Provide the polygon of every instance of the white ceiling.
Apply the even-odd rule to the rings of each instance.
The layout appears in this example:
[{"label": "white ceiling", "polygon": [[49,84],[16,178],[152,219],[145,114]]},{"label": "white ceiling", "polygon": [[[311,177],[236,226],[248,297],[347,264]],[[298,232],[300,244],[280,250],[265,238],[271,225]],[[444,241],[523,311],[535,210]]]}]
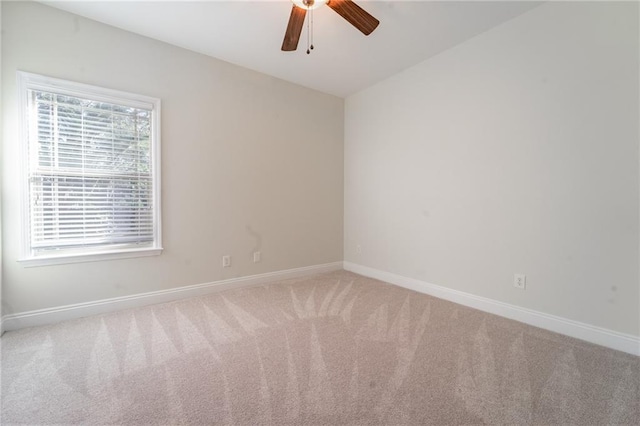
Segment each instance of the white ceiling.
[{"label": "white ceiling", "polygon": [[43,3],[120,28],[214,57],[323,92],[344,97],[361,90],[537,6],[541,2],[505,1],[490,2],[480,1],[387,1],[355,0],[359,5],[381,21],[380,26],[367,38],[327,6],[314,10],[314,49],[310,55],[306,54],[306,24],[297,51],[283,53],[280,49],[291,9],[291,2],[287,0],[219,1],[43,1]]}]

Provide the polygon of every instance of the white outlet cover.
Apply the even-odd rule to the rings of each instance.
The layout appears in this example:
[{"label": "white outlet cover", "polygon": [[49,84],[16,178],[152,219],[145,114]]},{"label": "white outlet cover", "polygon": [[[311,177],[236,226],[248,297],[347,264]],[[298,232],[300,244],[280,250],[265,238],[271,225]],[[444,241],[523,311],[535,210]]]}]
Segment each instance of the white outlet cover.
[{"label": "white outlet cover", "polygon": [[526,287],[526,275],[522,274],[514,274],[514,281],[513,283],[514,287],[521,289],[525,289]]}]

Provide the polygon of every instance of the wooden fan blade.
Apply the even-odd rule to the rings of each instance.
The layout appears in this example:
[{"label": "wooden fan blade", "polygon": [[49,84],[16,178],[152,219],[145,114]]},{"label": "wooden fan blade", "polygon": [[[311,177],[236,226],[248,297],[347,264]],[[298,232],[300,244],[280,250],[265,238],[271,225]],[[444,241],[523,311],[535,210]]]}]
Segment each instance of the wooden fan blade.
[{"label": "wooden fan blade", "polygon": [[292,9],[288,24],[281,49],[283,51],[296,51],[306,14],[306,9],[303,9],[294,5]]},{"label": "wooden fan blade", "polygon": [[365,35],[369,35],[379,25],[379,21],[352,1],[350,0],[329,0],[328,5],[331,8]]}]

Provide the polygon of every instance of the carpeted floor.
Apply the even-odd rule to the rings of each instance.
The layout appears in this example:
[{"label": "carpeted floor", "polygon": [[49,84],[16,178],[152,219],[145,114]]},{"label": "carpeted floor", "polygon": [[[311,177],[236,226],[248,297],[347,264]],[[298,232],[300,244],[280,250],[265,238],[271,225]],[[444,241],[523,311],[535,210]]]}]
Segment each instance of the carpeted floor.
[{"label": "carpeted floor", "polygon": [[640,424],[640,359],[346,272],[341,271],[269,285],[214,294],[208,296],[7,333],[2,339],[2,424],[222,424],[255,425],[316,424],[321,425],[372,424]]}]

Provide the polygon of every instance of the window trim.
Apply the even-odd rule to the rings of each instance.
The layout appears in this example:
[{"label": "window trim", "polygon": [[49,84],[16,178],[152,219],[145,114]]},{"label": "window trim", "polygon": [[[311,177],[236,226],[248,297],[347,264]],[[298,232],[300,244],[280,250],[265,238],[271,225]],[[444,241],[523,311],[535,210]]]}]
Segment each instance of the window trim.
[{"label": "window trim", "polygon": [[[159,255],[162,251],[161,190],[161,136],[160,131],[161,103],[160,99],[147,96],[44,76],[18,70],[17,77],[19,117],[19,141],[21,145],[20,172],[19,178],[21,193],[21,255],[18,261],[25,267],[97,261]],[[152,163],[154,240],[149,246],[141,247],[123,244],[108,248],[100,247],[93,249],[81,249],[64,253],[54,253],[36,254],[30,247],[30,232],[31,224],[29,184],[29,150],[30,144],[28,122],[28,97],[27,93],[29,89],[49,91],[65,95],[94,99],[99,101],[141,108],[151,109],[151,159]]]}]

